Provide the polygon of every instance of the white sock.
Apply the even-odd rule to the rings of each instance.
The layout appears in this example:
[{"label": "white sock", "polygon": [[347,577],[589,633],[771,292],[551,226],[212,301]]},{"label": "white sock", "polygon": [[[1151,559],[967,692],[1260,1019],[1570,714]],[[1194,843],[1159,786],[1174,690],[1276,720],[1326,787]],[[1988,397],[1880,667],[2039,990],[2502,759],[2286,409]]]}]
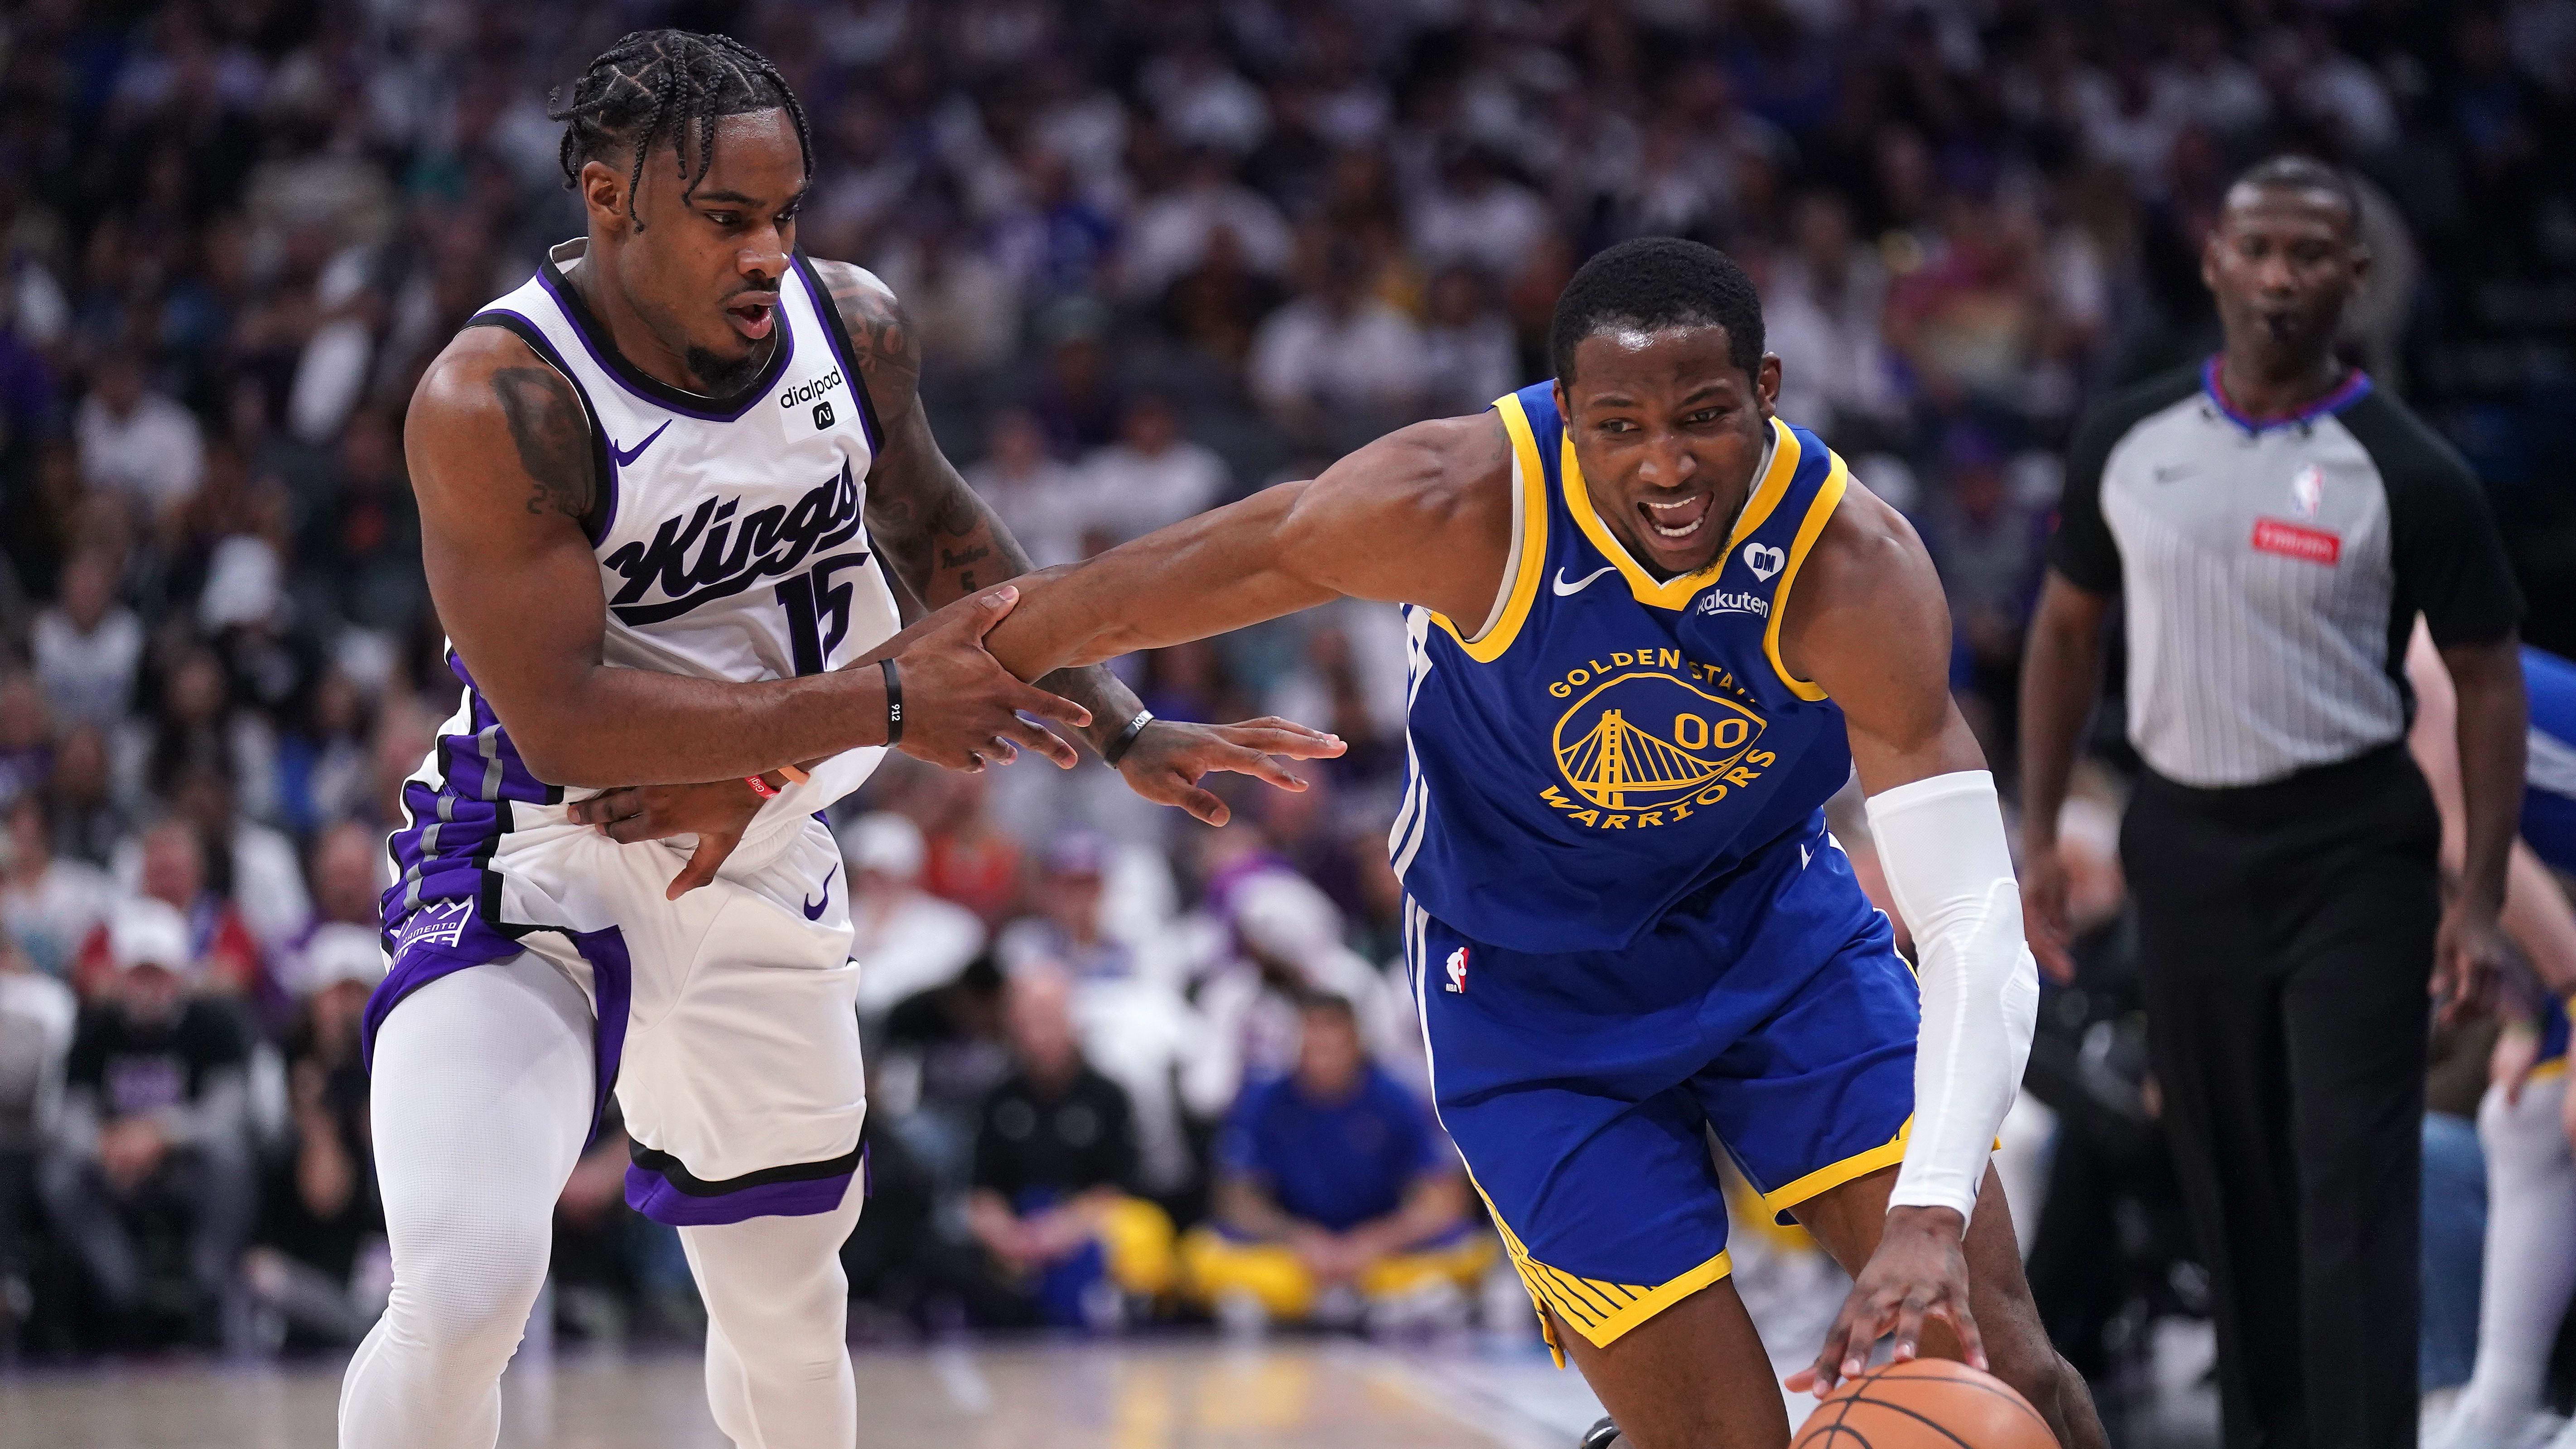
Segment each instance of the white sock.
[{"label": "white sock", "polygon": [[754,1218],[740,1223],[678,1229],[709,1317],[705,1372],[711,1410],[719,1427],[739,1449],[847,1449],[857,1441],[855,1380],[846,1343],[847,1281],[837,1252],[857,1221],[862,1201],[863,1174],[854,1178],[842,1204],[831,1212],[806,1216]]},{"label": "white sock", "polygon": [[584,1145],[595,1103],[591,1013],[582,991],[542,959],[524,954],[507,961],[468,968],[417,989],[388,1016],[375,1045],[370,1100],[374,1152],[396,1277],[387,1309],[355,1354],[345,1377],[339,1412],[340,1449],[492,1449],[500,1426],[499,1379],[517,1344],[547,1272],[554,1207]]},{"label": "white sock", "polygon": [[2495,1433],[2518,1425],[2540,1408],[2549,1356],[2576,1281],[2576,1159],[2561,1126],[2561,1101],[2568,1081],[2563,1075],[2526,1084],[2517,1103],[2507,1104],[2500,1088],[2490,1088],[2481,1105],[2477,1127],[2487,1166],[2489,1197],[2478,1342],[2473,1377],[2461,1396],[2455,1422]]}]

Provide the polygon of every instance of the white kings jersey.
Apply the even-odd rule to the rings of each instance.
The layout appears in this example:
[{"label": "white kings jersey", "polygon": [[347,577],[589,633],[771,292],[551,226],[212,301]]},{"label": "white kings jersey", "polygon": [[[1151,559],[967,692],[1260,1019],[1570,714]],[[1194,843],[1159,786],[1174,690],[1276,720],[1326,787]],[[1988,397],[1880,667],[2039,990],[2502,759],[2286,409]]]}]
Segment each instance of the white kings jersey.
[{"label": "white kings jersey", "polygon": [[[567,279],[587,245],[580,239],[554,247],[535,278],[479,311],[467,325],[504,327],[521,338],[579,393],[591,434],[599,499],[583,526],[593,545],[606,602],[606,664],[741,683],[839,669],[898,630],[899,614],[863,523],[866,481],[882,436],[844,328],[811,264],[799,255],[779,283],[774,350],[758,378],[729,400],[696,395],[651,378],[622,357]],[[531,774],[461,657],[447,654],[465,697],[403,793],[408,822],[389,842],[398,878],[384,899],[388,948],[400,954],[403,922],[426,902],[488,896],[510,853],[501,837],[561,822],[565,792]],[[883,752],[851,751],[763,808],[729,867],[754,868],[818,809],[858,786]]]}]

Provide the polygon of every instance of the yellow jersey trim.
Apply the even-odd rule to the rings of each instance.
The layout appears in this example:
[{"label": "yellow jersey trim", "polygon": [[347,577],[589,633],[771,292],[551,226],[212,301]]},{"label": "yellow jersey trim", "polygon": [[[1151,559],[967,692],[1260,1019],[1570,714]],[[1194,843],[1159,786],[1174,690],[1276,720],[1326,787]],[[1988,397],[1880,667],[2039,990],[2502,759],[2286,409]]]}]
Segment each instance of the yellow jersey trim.
[{"label": "yellow jersey trim", "polygon": [[2544,1080],[2564,1075],[2568,1071],[2569,1059],[2566,1055],[2559,1055],[2537,1063],[2526,1076],[2526,1082]]},{"label": "yellow jersey trim", "polygon": [[1557,1368],[1565,1367],[1565,1353],[1555,1333],[1558,1321],[1570,1325],[1595,1347],[1604,1347],[1681,1300],[1732,1273],[1732,1258],[1726,1250],[1661,1285],[1627,1285],[1586,1278],[1535,1260],[1469,1170],[1468,1179],[1484,1203],[1531,1300]]},{"label": "yellow jersey trim", "polygon": [[1772,595],[1769,617],[1764,634],[1764,652],[1783,683],[1802,700],[1820,701],[1828,697],[1824,688],[1793,676],[1779,653],[1779,637],[1790,593],[1802,563],[1848,490],[1848,472],[1843,459],[1829,451],[1830,468],[1791,544],[1782,576]]},{"label": "yellow jersey trim", "polygon": [[1761,1194],[1762,1206],[1776,1214],[1866,1174],[1901,1164],[1910,1133],[1911,1121],[1910,1115],[1889,1142],[1846,1158],[1810,1173],[1775,1191]]},{"label": "yellow jersey trim", "polygon": [[1714,582],[1737,544],[1768,519],[1781,501],[1797,471],[1802,449],[1789,427],[1775,417],[1770,420],[1774,439],[1771,464],[1756,483],[1723,549],[1698,571],[1661,581],[1635,561],[1600,517],[1592,503],[1568,429],[1561,443],[1560,471],[1567,503],[1575,521],[1600,552],[1616,566],[1638,602],[1673,610],[1682,610],[1701,589]]},{"label": "yellow jersey trim", "polygon": [[1430,615],[1470,658],[1482,664],[1496,661],[1510,648],[1529,615],[1542,580],[1549,533],[1544,474],[1531,427],[1518,395],[1507,394],[1494,404],[1511,442],[1515,495],[1514,557],[1505,564],[1511,584],[1501,609],[1489,627],[1472,639],[1462,634],[1452,620],[1433,610]]}]

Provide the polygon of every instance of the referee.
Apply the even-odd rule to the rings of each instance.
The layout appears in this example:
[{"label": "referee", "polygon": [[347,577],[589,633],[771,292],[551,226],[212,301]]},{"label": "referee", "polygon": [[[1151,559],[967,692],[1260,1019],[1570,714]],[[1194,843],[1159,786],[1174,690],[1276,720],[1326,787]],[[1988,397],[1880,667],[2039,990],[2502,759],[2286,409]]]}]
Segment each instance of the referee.
[{"label": "referee", "polygon": [[[2353,187],[2323,163],[2289,156],[2258,164],[2234,183],[2201,260],[2225,330],[2221,356],[2106,401],[2077,432],[2023,679],[2025,909],[2034,953],[2065,979],[2065,882],[2054,834],[2077,743],[2099,686],[2102,625],[2116,597],[2124,604],[2129,737],[2146,765],[2123,826],[2122,854],[2137,905],[2152,1060],[2189,1213],[2212,1279],[2225,1440],[2230,1449],[2365,1449],[2416,1444],[2419,1186],[2429,986],[2458,1012],[2503,953],[2497,920],[2524,769],[2525,703],[2515,635],[2521,604],[2475,478],[2423,422],[2333,355],[2338,323],[2369,267]],[[2442,888],[2435,807],[2404,746],[2410,708],[2402,658],[2420,612],[2456,683],[2467,845],[2461,878]]]}]

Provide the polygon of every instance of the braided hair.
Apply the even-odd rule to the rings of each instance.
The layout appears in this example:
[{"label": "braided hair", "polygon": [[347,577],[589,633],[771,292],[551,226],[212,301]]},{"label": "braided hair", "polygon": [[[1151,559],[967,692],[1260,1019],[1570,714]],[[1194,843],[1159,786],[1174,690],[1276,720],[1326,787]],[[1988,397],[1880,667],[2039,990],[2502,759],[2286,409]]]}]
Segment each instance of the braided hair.
[{"label": "braided hair", "polygon": [[[722,117],[784,107],[793,122],[807,175],[813,172],[813,150],[807,117],[789,85],[769,60],[727,36],[666,29],[630,32],[597,57],[573,85],[567,101],[559,88],[549,96],[548,118],[567,123],[558,154],[569,188],[576,187],[582,166],[591,159],[607,163],[632,148],[627,211],[641,230],[635,199],[648,153],[667,134],[684,187],[684,202],[711,167],[717,121]],[[693,119],[699,125],[694,172],[683,141]]]}]

